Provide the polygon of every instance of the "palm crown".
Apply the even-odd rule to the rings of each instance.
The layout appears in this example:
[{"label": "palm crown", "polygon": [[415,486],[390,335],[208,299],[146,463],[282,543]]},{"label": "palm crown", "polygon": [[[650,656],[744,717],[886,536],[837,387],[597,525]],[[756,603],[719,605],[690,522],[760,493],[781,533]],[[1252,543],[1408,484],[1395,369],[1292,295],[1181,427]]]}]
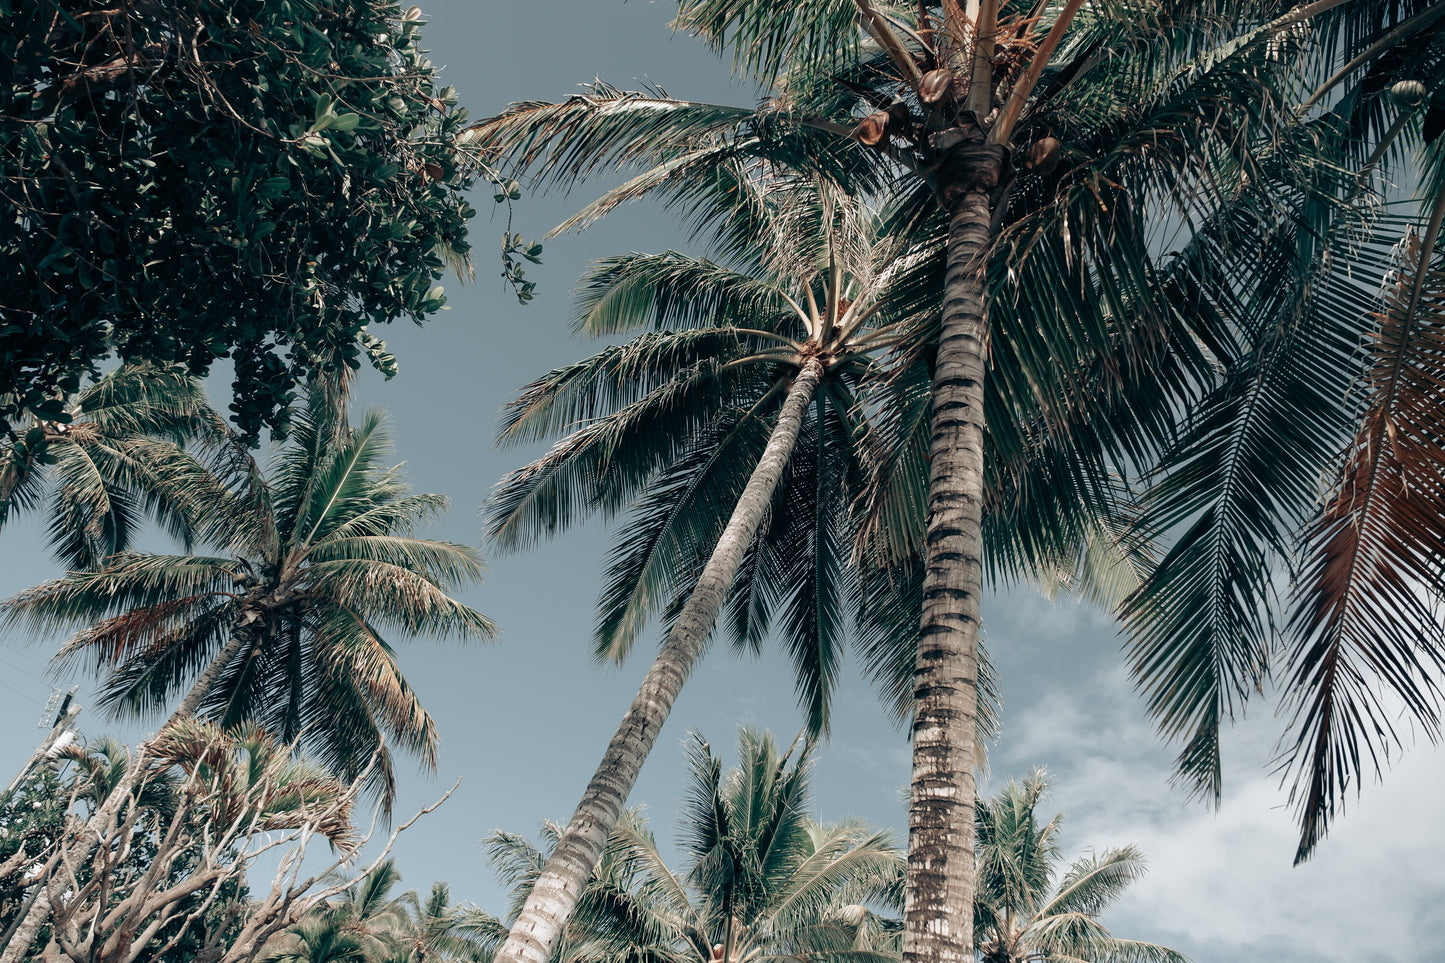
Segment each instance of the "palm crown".
[{"label": "palm crown", "polygon": [[1061,856],[1056,839],[1063,819],[1060,813],[1041,825],[1036,810],[1048,787],[1044,773],[1034,772],[1020,784],[1010,781],[997,795],[978,804],[976,840],[979,880],[975,909],[975,940],[983,963],[1024,963],[1028,961],[1088,961],[1092,963],[1187,963],[1183,955],[1157,944],[1113,937],[1099,922],[1097,917],[1145,872],[1143,855],[1133,844],[1079,857],[1059,876]]},{"label": "palm crown", "polygon": [[[1439,628],[1410,586],[1439,583],[1435,549],[1445,536],[1427,495],[1440,485],[1439,431],[1420,419],[1433,365],[1436,245],[1445,105],[1432,95],[1445,79],[1445,31],[1438,6],[1423,2],[1060,4],[899,5],[833,0],[783,7],[755,0],[684,2],[677,24],[713,42],[771,89],[760,110],[730,108],[602,87],[559,104],[523,103],[484,125],[484,142],[506,151],[545,183],[565,183],[618,164],[644,171],[588,209],[588,218],[644,193],[684,206],[695,189],[684,174],[739,155],[815,168],[862,194],[884,190],[904,196],[902,228],[950,252],[945,214],[972,187],[983,193],[987,364],[978,427],[993,501],[985,500],[984,530],[1020,506],[1042,506],[1079,545],[1118,535],[1090,529],[1111,475],[1145,482],[1137,530],[1170,536],[1163,562],[1121,574],[1146,580],[1125,610],[1134,675],[1165,735],[1179,740],[1181,781],[1210,800],[1222,792],[1218,731],[1267,680],[1277,626],[1285,626],[1288,705],[1297,728],[1283,755],[1302,816],[1301,859],[1312,850],[1347,789],[1403,739],[1387,705],[1397,699],[1428,734],[1438,732]],[[891,488],[911,499],[889,509],[888,541],[918,541],[929,487],[919,477],[930,423],[925,402]],[[1414,152],[1424,161],[1423,200],[1400,216],[1368,217],[1386,175]],[[1012,555],[986,543],[985,567],[1008,578],[1061,563],[1047,541]],[[1389,282],[1397,267],[1390,248],[1413,230],[1422,242],[1398,269],[1405,282],[1382,307],[1361,275]],[[1275,620],[1277,573],[1304,551],[1289,620]],[[1016,453],[1042,450],[1054,471],[1010,479]],[[939,341],[936,324],[908,340],[926,365]],[[1419,438],[1406,457],[1380,438]],[[1065,497],[1014,500],[1014,491]],[[1362,358],[1362,339],[1384,352]],[[938,402],[926,384],[911,396]],[[1337,481],[1321,498],[1321,477]]]},{"label": "palm crown", "polygon": [[[613,831],[603,857],[553,957],[556,963],[621,963],[627,959],[672,963],[757,963],[799,958],[875,963],[894,958],[897,927],[885,914],[900,900],[901,853],[883,835],[852,821],[821,825],[808,817],[810,767],[808,746],[781,753],[769,734],[743,730],[739,736],[739,768],[726,772],[706,741],[694,734],[686,744],[687,789],[679,832],[686,864],[676,872],[663,862],[641,812],[632,809]],[[498,832],[487,846],[504,880],[513,884],[515,914],[546,856],[520,837]]]},{"label": "palm crown", "polygon": [[44,510],[48,517],[48,537],[57,557],[71,569],[95,568],[108,555],[128,548],[145,514],[154,517],[180,538],[188,537],[187,515],[198,504],[220,495],[210,469],[226,473],[243,451],[222,417],[208,404],[199,380],[175,368],[132,363],[115,369],[49,413],[33,413],[9,435],[0,438],[0,527],[15,512]]},{"label": "palm crown", "polygon": [[571,430],[546,456],[503,479],[489,505],[489,528],[495,541],[510,548],[564,528],[586,512],[629,512],[616,541],[599,610],[597,654],[621,659],[654,613],[676,613],[709,555],[761,454],[796,373],[811,360],[824,369],[765,520],[751,541],[730,589],[729,627],[737,645],[757,648],[773,626],[781,629],[797,670],[799,693],[815,732],[827,727],[829,693],[837,675],[853,582],[849,555],[855,528],[854,504],[871,459],[864,393],[870,373],[928,287],[927,264],[891,238],[877,215],[820,182],[752,169],[725,168],[714,175],[729,205],[714,208],[717,260],[677,254],[629,254],[600,261],[584,276],[576,325],[580,332],[602,336],[639,332],[626,342],[534,381],[504,412],[503,443],[530,441]]},{"label": "palm crown", "polygon": [[380,414],[370,412],[355,427],[347,426],[319,390],[264,477],[253,466],[236,491],[210,501],[190,518],[192,530],[219,555],[116,554],[94,572],[78,572],[23,592],[4,603],[3,625],[40,632],[81,627],[56,656],[64,665],[90,661],[106,676],[101,698],[116,712],[133,715],[158,712],[193,681],[198,682],[182,707],[228,726],[253,721],[352,779],[377,760],[370,782],[388,801],[392,793],[393,769],[388,740],[418,754],[426,765],[435,765],[436,726],[407,682],[385,633],[488,639],[495,633],[491,622],[447,593],[480,577],[482,563],[475,549],[413,536],[413,529],[446,508],[444,497],[410,493],[398,468],[386,465],[387,439]]}]

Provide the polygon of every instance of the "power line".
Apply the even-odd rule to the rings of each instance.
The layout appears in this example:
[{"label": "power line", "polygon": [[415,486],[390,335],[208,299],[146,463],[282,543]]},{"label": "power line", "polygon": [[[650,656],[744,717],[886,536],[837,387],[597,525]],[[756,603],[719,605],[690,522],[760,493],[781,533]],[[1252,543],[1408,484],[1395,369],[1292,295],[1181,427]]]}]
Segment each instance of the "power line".
[{"label": "power line", "polygon": [[36,675],[22,666],[12,661],[2,654],[0,654],[0,662],[6,665],[17,672],[28,677],[32,680],[48,687],[49,683],[44,679]]},{"label": "power line", "polygon": [[32,695],[27,694],[4,680],[0,678],[0,686],[3,686],[22,698],[27,700],[38,706],[44,707],[44,702]]}]

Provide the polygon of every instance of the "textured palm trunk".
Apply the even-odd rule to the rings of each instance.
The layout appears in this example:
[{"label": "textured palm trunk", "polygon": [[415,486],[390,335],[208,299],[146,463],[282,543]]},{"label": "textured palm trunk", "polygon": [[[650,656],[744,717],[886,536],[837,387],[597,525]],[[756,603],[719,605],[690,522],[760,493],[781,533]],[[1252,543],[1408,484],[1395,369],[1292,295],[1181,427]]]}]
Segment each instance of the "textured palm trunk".
[{"label": "textured palm trunk", "polygon": [[951,205],[942,325],[932,391],[932,427],[923,609],[915,673],[912,767],[903,957],[906,963],[973,963],[975,744],[977,701],[977,649],[982,581],[983,405],[986,366],[984,252],[990,238],[991,210],[988,195],[977,189],[964,192]]},{"label": "textured palm trunk", "polygon": [[[146,745],[141,745],[123,776],[72,841],[65,845],[71,847],[65,862],[77,867],[89,858],[98,842],[108,834],[118,818],[122,808],[143,776],[150,754]],[[208,665],[162,729],[195,715],[203,698],[219,678],[226,665],[250,642],[254,633],[241,625]],[[40,929],[50,917],[51,905],[47,878],[43,880],[22,921],[0,953],[0,963],[19,963]]]},{"label": "textured palm trunk", "polygon": [[700,577],[609,744],[566,829],[533,888],[494,963],[547,963],[562,929],[570,917],[616,823],[646,759],[717,618],[742,557],[764,519],[772,494],[794,449],[805,413],[825,370],[820,359],[806,361],[790,387],[769,441]]}]

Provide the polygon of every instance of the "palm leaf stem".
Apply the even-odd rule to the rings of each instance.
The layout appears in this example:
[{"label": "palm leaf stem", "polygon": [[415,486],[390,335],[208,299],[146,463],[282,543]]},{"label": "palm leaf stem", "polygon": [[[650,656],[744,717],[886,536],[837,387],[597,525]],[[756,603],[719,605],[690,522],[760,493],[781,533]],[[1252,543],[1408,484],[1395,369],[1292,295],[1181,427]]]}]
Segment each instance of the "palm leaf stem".
[{"label": "palm leaf stem", "polygon": [[1445,5],[1433,4],[1421,12],[1407,19],[1386,33],[1324,81],[1296,110],[1296,116],[1300,117],[1360,67],[1370,62],[1381,53],[1410,36],[1421,31],[1445,14]]}]

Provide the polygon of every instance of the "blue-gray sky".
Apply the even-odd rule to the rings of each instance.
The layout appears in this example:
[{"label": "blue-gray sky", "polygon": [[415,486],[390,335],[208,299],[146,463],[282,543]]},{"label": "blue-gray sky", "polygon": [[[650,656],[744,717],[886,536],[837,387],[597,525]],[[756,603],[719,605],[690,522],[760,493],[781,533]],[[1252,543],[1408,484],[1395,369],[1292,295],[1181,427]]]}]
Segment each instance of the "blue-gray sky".
[{"label": "blue-gray sky", "polygon": [[[987,600],[984,629],[1004,677],[1005,737],[994,753],[990,786],[1041,764],[1053,773],[1052,807],[1068,812],[1064,844],[1071,854],[1135,840],[1148,854],[1152,871],[1105,920],[1118,935],[1167,942],[1201,962],[1426,959],[1445,939],[1445,874],[1437,857],[1445,835],[1434,817],[1445,785],[1440,756],[1428,746],[1413,749],[1379,787],[1371,785],[1308,865],[1291,869],[1294,836],[1283,792],[1267,767],[1282,724],[1265,701],[1228,737],[1225,806],[1211,814],[1168,787],[1170,752],[1157,743],[1123,670],[1116,628],[1100,613],[1019,590]],[[448,878],[456,895],[501,912],[503,894],[482,858],[478,840],[496,828],[532,833],[541,819],[565,820],[645,669],[646,645],[622,669],[595,666],[588,655],[591,618],[606,536],[596,525],[522,555],[493,558],[487,583],[464,598],[503,625],[496,645],[462,648],[426,643],[405,646],[402,664],[442,729],[440,769],[435,779],[403,771],[399,812],[418,807],[462,777],[458,794],[403,837],[398,848],[407,886]],[[492,447],[495,413],[521,383],[592,350],[566,333],[570,287],[587,259],[621,251],[687,248],[687,240],[666,217],[643,205],[623,210],[586,234],[548,243],[536,302],[521,308],[496,276],[495,250],[502,227],[483,188],[473,229],[479,281],[466,287],[447,279],[451,308],[420,330],[405,324],[381,332],[401,362],[397,379],[363,378],[360,403],[386,407],[415,489],[448,494],[454,509],[430,534],[475,545],[480,538],[477,508],[496,479],[534,453]],[[730,81],[728,65],[667,27],[669,3],[568,0],[528,4],[435,0],[426,4],[426,46],[474,116],[491,114],[513,99],[559,98],[597,76],[621,86],[657,83],[679,96],[735,102],[751,100],[751,88]],[[648,805],[661,838],[668,839],[680,788],[680,743],[696,727],[729,757],[737,724],[767,725],[787,739],[799,726],[786,666],[773,657],[735,662],[721,647],[709,655],[686,689],[632,798]],[[904,836],[908,746],[862,681],[850,673],[836,702],[835,730],[817,765],[817,810],[824,819],[855,813]],[[43,668],[52,640],[7,639],[0,648],[0,777],[12,773],[43,733],[35,726],[48,689]],[[0,535],[0,596],[55,574],[35,525],[21,522]],[[523,197],[514,227],[538,236],[596,192],[585,184],[570,197]],[[91,735],[105,730],[99,712],[85,711],[82,728]]]}]

